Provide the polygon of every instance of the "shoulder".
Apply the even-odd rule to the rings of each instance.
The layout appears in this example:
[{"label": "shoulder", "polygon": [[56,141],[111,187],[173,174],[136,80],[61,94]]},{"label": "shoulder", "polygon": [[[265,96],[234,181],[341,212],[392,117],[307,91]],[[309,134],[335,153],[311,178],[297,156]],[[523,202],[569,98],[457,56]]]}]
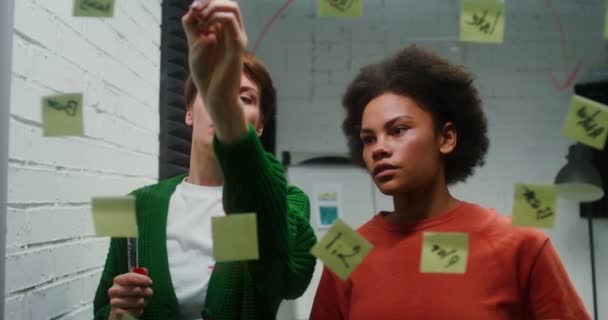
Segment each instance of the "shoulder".
[{"label": "shoulder", "polygon": [[367,239],[372,239],[376,235],[384,232],[383,224],[382,221],[383,217],[382,216],[382,211],[373,216],[372,218],[356,229],[357,233],[363,236]]},{"label": "shoulder", "polygon": [[478,216],[483,214],[485,223],[480,226],[479,234],[484,239],[495,246],[502,248],[508,247],[514,249],[519,254],[534,254],[538,253],[549,238],[542,230],[531,227],[513,226],[511,217],[500,213],[496,209],[485,208],[475,204],[471,204],[471,210]]},{"label": "shoulder", "polygon": [[287,184],[287,196],[288,214],[291,215],[295,214],[297,217],[305,219],[307,222],[310,218],[310,205],[308,196],[299,188],[293,185]]},{"label": "shoulder", "polygon": [[308,201],[308,197],[299,187],[289,184],[287,184],[287,193],[288,197],[295,198],[300,198],[304,200]]},{"label": "shoulder", "polygon": [[173,177],[161,180],[156,183],[144,186],[134,190],[129,193],[137,198],[141,198],[143,196],[158,193],[164,193],[168,192],[172,193],[177,185],[186,177],[186,173],[181,175],[178,175]]}]

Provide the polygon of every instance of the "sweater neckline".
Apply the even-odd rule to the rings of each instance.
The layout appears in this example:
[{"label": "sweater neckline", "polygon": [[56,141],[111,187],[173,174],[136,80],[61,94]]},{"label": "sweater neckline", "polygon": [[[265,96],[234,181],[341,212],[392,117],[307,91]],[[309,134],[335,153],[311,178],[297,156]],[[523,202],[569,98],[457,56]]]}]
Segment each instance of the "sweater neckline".
[{"label": "sweater neckline", "polygon": [[466,212],[473,204],[463,201],[461,201],[458,205],[438,215],[431,217],[406,223],[394,223],[387,221],[386,216],[389,212],[387,211],[381,211],[372,218],[372,224],[389,231],[407,233],[431,228],[448,222],[459,216],[462,212]]}]

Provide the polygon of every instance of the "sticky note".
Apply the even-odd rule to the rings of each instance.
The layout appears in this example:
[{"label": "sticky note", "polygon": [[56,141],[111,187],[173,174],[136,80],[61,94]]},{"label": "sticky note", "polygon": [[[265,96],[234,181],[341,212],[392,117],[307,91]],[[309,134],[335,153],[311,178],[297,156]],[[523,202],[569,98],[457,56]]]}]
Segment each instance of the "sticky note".
[{"label": "sticky note", "polygon": [[138,230],[136,217],[135,197],[129,196],[124,197],[97,197],[92,199],[93,217],[96,234],[98,236],[107,236],[120,238],[123,237],[138,237]]},{"label": "sticky note", "polygon": [[43,133],[46,136],[81,136],[84,134],[82,108],[82,94],[76,93],[57,95],[42,97],[42,111]]},{"label": "sticky note", "polygon": [[138,319],[127,312],[128,313],[123,314],[123,316],[119,319],[122,320],[138,320]]},{"label": "sticky note", "polygon": [[217,262],[251,260],[259,260],[257,225],[256,213],[240,213],[238,214],[231,214],[224,217],[212,217],[213,256]]},{"label": "sticky note", "polygon": [[514,201],[512,217],[512,224],[515,226],[524,226],[544,228],[550,228],[554,226],[556,213],[557,193],[558,190],[555,185],[543,185],[521,184],[515,184],[514,189]]},{"label": "sticky note", "polygon": [[608,133],[608,106],[604,105],[600,103],[574,94],[571,100],[568,112],[562,132],[564,136],[575,140],[581,143],[600,150],[604,149]]},{"label": "sticky note", "polygon": [[339,277],[343,280],[347,280],[350,275],[362,262],[372,249],[373,245],[354,231],[342,221],[338,219],[319,242],[311,249],[311,254],[317,257],[331,270]]},{"label": "sticky note", "polygon": [[466,272],[468,257],[468,234],[455,232],[423,232],[423,239],[420,268],[421,273],[436,273],[463,274]]},{"label": "sticky note", "polygon": [[112,17],[114,13],[114,0],[74,0],[74,8],[73,12],[74,16],[89,17]]},{"label": "sticky note", "polygon": [[347,18],[360,17],[362,14],[362,0],[318,0],[318,17],[338,17]]},{"label": "sticky note", "polygon": [[504,38],[505,18],[505,5],[504,0],[461,0],[460,29],[460,40],[468,42],[491,43],[502,43]]}]

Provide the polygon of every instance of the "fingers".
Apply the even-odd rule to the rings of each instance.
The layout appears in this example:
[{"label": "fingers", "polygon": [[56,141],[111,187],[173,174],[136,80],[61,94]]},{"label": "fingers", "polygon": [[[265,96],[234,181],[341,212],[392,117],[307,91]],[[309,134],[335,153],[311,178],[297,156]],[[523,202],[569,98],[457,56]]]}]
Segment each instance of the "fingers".
[{"label": "fingers", "polygon": [[137,297],[148,298],[153,295],[153,290],[148,287],[132,286],[128,286],[114,285],[108,290],[108,295],[110,298],[119,297]]},{"label": "fingers", "polygon": [[122,319],[123,316],[127,313],[133,316],[137,317],[142,315],[144,311],[144,309],[130,309],[112,308],[112,313],[117,317],[109,319]]},{"label": "fingers", "polygon": [[146,287],[152,285],[152,281],[150,277],[140,274],[131,272],[124,274],[120,275],[114,278],[114,284],[125,286],[139,286]]},{"label": "fingers", "polygon": [[[207,25],[210,25],[223,33],[217,33],[226,36],[230,39],[234,39],[236,43],[243,47],[243,48],[247,46],[247,38],[246,34],[242,29],[233,13],[229,12],[217,12],[209,16],[208,19]],[[229,39],[224,39],[225,41]]]},{"label": "fingers", "polygon": [[114,298],[110,300],[110,304],[112,308],[119,309],[130,309],[135,310],[140,309],[144,310],[146,303],[144,298]]},{"label": "fingers", "polygon": [[228,0],[211,0],[204,6],[200,12],[201,16],[204,20],[208,20],[210,16],[211,16],[215,13],[220,12],[229,12],[233,14],[235,18],[238,23],[237,25],[242,29],[244,29],[244,27],[239,7],[237,2]]},{"label": "fingers", "polygon": [[228,0],[207,0],[205,1],[196,1],[191,5],[191,9],[182,18],[182,23],[187,35],[189,43],[201,34],[208,38],[214,37],[215,40],[225,33],[231,38],[235,39],[238,43],[246,47],[247,43],[247,39],[238,3]]},{"label": "fingers", "polygon": [[189,9],[186,13],[182,18],[182,25],[184,29],[188,42],[191,43],[196,37],[199,32],[200,16],[200,11],[202,10],[209,4],[210,0],[194,0]]}]

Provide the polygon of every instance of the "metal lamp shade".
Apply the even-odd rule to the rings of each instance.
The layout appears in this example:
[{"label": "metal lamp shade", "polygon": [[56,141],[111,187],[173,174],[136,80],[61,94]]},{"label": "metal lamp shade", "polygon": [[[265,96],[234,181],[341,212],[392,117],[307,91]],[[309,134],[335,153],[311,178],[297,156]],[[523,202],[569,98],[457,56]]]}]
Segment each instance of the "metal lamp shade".
[{"label": "metal lamp shade", "polygon": [[602,198],[604,194],[602,186],[602,181],[598,171],[591,163],[591,150],[587,147],[581,144],[576,144],[569,147],[568,162],[558,173],[555,179],[555,183],[558,188],[559,196],[566,199],[584,202],[589,202],[598,200]]}]

